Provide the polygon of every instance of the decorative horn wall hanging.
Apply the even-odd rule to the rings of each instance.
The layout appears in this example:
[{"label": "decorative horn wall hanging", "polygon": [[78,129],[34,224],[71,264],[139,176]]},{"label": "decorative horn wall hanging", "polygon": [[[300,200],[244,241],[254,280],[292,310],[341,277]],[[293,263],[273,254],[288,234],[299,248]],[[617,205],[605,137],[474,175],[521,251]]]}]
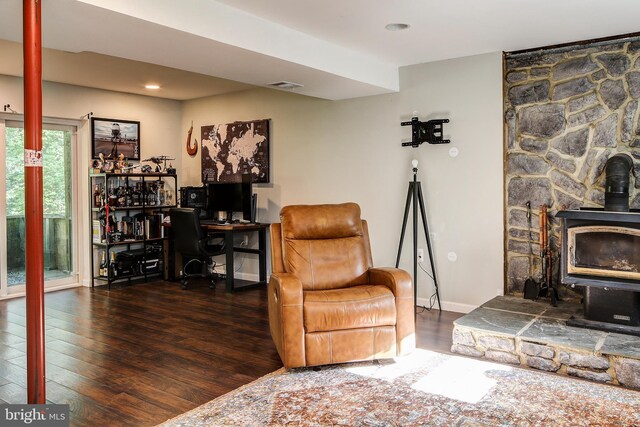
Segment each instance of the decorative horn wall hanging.
[{"label": "decorative horn wall hanging", "polygon": [[192,147],[190,143],[193,129],[193,120],[191,123],[190,129],[189,127],[186,143],[186,150],[188,154],[192,157],[196,155],[198,150],[198,148],[197,139],[195,145]]}]

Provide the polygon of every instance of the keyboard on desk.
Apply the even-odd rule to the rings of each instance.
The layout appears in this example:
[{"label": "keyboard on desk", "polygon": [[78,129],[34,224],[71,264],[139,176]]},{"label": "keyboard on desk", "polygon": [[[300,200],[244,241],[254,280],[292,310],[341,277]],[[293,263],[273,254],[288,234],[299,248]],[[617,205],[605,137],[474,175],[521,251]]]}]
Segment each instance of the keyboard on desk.
[{"label": "keyboard on desk", "polygon": [[241,220],[235,220],[231,222],[227,222],[219,220],[211,219],[202,219],[201,221],[200,219],[200,224],[204,226],[213,225],[251,225],[260,224],[258,223],[253,223]]},{"label": "keyboard on desk", "polygon": [[216,220],[210,219],[206,219],[204,220],[200,220],[200,224],[203,225],[229,225],[229,223],[227,222]]}]

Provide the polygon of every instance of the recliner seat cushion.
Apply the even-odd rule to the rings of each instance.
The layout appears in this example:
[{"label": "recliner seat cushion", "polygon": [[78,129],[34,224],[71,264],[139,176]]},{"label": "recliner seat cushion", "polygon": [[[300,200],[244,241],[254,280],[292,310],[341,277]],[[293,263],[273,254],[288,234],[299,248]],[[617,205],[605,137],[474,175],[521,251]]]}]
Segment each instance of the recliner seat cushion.
[{"label": "recliner seat cushion", "polygon": [[313,291],[305,291],[303,307],[304,316],[304,327],[306,332],[314,332],[366,328],[382,326],[392,326],[396,324],[396,310],[395,297],[388,287],[380,285],[363,285],[349,288]]}]

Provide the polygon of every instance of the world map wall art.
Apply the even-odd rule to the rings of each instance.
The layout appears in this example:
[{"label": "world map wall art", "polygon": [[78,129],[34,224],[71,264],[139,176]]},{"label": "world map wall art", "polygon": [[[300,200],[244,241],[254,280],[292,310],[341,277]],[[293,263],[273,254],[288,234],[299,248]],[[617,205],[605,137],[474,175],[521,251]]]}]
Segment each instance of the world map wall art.
[{"label": "world map wall art", "polygon": [[202,182],[226,183],[242,181],[242,174],[251,173],[253,183],[269,183],[269,119],[250,121],[225,124],[201,126]]}]

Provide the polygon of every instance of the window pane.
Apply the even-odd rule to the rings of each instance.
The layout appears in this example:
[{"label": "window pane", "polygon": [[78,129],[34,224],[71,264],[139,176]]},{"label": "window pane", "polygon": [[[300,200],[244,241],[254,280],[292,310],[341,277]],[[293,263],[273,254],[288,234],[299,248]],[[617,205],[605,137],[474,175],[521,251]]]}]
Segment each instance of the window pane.
[{"label": "window pane", "polygon": [[[45,280],[57,279],[70,276],[72,268],[72,208],[71,189],[72,185],[71,174],[71,135],[70,131],[52,130],[43,130],[43,199],[44,221],[43,225],[44,243],[44,258]],[[6,127],[7,229],[7,252],[8,282],[9,286],[25,283],[25,256],[24,187],[23,128]]]},{"label": "window pane", "polygon": [[24,217],[24,135],[24,130],[21,128],[12,128],[6,127],[6,193],[7,217]]}]

